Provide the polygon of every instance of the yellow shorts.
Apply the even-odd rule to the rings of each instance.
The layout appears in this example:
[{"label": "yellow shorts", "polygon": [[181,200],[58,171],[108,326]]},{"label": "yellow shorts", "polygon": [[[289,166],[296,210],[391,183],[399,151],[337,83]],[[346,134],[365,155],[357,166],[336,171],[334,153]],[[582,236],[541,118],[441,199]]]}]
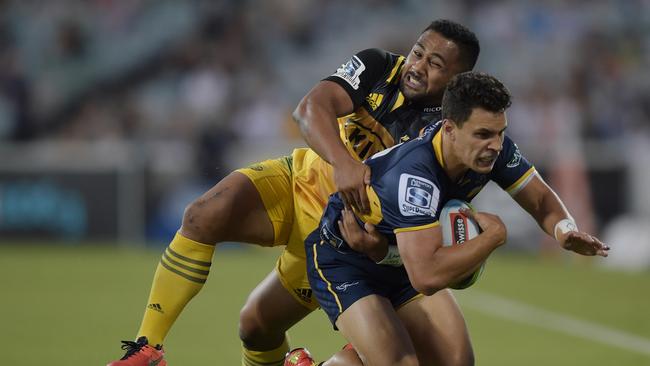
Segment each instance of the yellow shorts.
[{"label": "yellow shorts", "polygon": [[272,246],[286,245],[289,237],[294,220],[294,210],[292,194],[292,179],[291,168],[292,170],[291,156],[286,156],[281,158],[259,162],[238,170],[237,171],[247,176],[253,183],[260,195],[268,215],[272,223],[274,230],[274,238]]},{"label": "yellow shorts", "polygon": [[311,291],[306,273],[304,239],[317,227],[329,196],[334,190],[332,179],[331,167],[311,149],[294,149],[291,156],[261,162],[239,170],[251,180],[259,192],[274,228],[274,245],[287,245],[276,263],[276,269],[282,284],[302,305],[313,310],[319,306]]}]

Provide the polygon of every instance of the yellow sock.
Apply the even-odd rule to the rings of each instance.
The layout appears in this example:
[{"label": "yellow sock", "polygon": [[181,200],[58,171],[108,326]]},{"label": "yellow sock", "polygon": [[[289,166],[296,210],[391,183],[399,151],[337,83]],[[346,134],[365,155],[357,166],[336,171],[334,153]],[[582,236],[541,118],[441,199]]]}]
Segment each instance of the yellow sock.
[{"label": "yellow sock", "polygon": [[177,233],[172,241],[163,254],[155,273],[151,290],[138,336],[146,336],[152,345],[161,344],[173,324],[188,302],[199,292],[206,280],[209,272],[212,257],[215,247],[197,242],[187,238]]},{"label": "yellow sock", "polygon": [[289,349],[287,338],[285,336],[284,342],[278,347],[272,350],[266,351],[255,351],[247,349],[245,346],[242,346],[242,366],[282,366],[284,363],[284,358]]}]

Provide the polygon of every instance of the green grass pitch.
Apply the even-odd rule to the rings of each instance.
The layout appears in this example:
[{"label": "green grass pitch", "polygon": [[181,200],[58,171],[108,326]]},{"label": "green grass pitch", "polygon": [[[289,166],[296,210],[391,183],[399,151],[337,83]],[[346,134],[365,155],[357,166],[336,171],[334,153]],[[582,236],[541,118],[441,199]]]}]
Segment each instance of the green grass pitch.
[{"label": "green grass pitch", "polygon": [[[575,260],[563,255],[560,260],[542,260],[525,256],[495,255],[489,261],[482,279],[472,288],[458,292],[458,298],[466,316],[472,337],[478,365],[650,365],[650,349],[644,351],[643,347],[650,344],[650,273],[631,274],[601,270],[587,261]],[[0,346],[4,365],[102,365],[121,356],[119,340],[132,338],[137,330],[160,251],[71,246],[0,245]],[[166,341],[167,358],[170,365],[239,365],[238,314],[249,292],[272,269],[278,251],[274,249],[239,250],[218,249],[208,283],[180,317]],[[293,345],[307,346],[320,361],[346,343],[332,328],[320,309],[289,332]],[[518,304],[514,309],[496,309],[483,303],[486,295]],[[567,319],[598,327],[595,331],[590,328],[583,329],[583,335],[571,333],[572,322]],[[541,316],[539,312],[561,317],[556,324]],[[534,312],[516,315],[520,305]]]}]

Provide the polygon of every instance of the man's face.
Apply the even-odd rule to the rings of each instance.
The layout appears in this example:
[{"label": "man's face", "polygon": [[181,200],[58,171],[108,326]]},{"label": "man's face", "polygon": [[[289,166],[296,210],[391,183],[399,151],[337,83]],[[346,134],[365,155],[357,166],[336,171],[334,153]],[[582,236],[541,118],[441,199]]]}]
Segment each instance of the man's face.
[{"label": "man's face", "polygon": [[431,104],[440,104],[445,87],[452,77],[460,72],[467,71],[460,61],[460,51],[457,45],[436,32],[429,30],[421,34],[408,55],[404,66],[401,71],[400,90],[407,100],[420,103]]},{"label": "man's face", "polygon": [[487,174],[492,170],[498,156],[502,149],[507,123],[505,112],[497,113],[490,112],[480,108],[474,108],[468,120],[464,122],[461,128],[447,120],[446,122],[450,125],[449,129],[453,146],[453,151],[455,156],[463,165],[476,172],[483,174]]}]

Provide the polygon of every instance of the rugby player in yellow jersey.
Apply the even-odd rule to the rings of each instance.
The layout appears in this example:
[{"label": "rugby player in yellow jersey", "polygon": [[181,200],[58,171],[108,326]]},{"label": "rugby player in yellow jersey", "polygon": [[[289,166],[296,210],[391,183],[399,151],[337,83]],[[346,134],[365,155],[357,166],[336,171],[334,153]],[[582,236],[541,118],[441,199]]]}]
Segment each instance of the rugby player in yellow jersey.
[{"label": "rugby player in yellow jersey", "polygon": [[[123,342],[126,353],[122,359],[108,364],[114,366],[166,365],[161,346],[174,321],[192,297],[198,293],[207,278],[215,245],[225,241],[249,242],[264,246],[287,245],[275,268],[250,295],[240,317],[240,337],[243,343],[242,365],[281,365],[289,348],[285,334],[288,329],[318,307],[306,275],[304,240],[317,226],[329,195],[338,190],[347,202],[362,211],[369,209],[364,189],[370,178],[370,170],[360,161],[379,151],[416,136],[423,127],[440,119],[440,104],[445,86],[454,75],[473,68],[479,53],[479,44],[474,34],[462,25],[446,20],[433,21],[422,33],[406,58],[376,48],[359,52],[331,76],[318,83],[301,101],[294,114],[306,140],[312,149],[297,149],[290,156],[253,165],[230,174],[186,208],[181,228],[165,251],[156,271],[142,322],[135,341]],[[443,364],[465,365],[472,363],[473,355],[464,320],[450,291],[441,291],[423,300],[423,306],[434,308],[429,348],[439,354]]]}]

